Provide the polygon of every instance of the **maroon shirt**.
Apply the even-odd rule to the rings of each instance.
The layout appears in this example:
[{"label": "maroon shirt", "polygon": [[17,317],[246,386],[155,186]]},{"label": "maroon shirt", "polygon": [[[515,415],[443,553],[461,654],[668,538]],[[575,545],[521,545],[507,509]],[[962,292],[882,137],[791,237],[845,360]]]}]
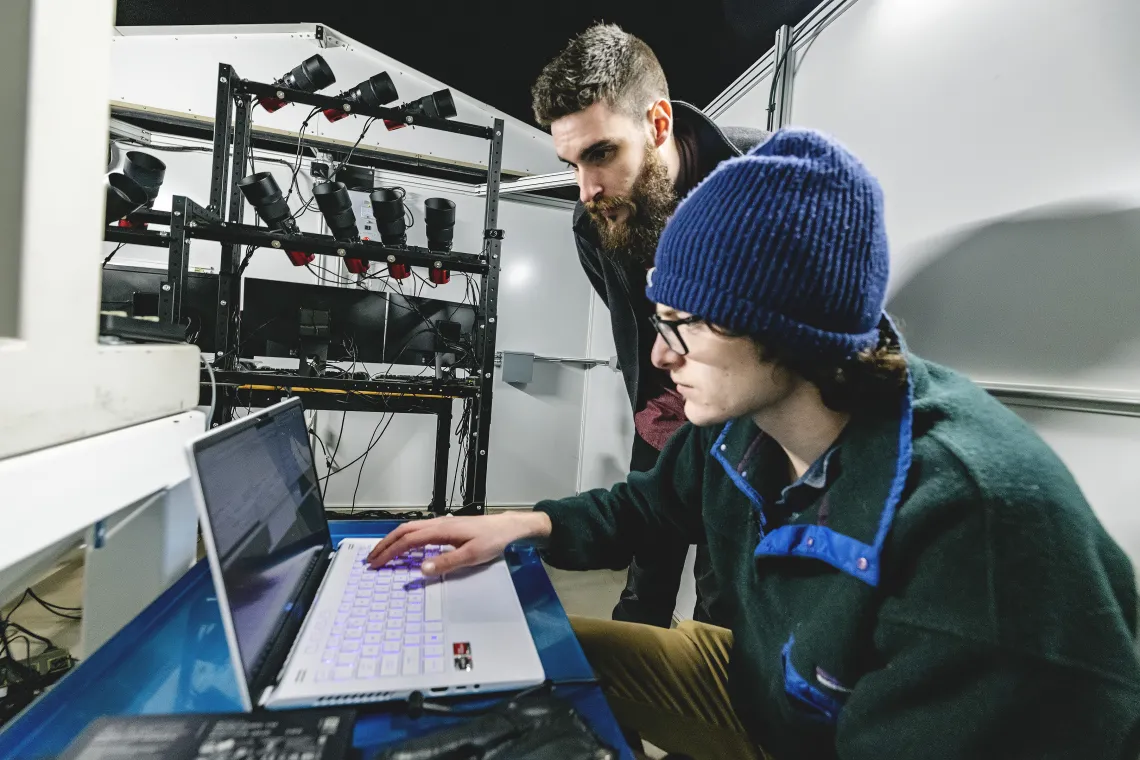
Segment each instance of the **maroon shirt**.
[{"label": "maroon shirt", "polygon": [[[654,368],[646,356],[644,373],[646,372],[645,405],[633,414],[636,434],[660,452],[672,434],[687,421],[684,412],[684,401],[666,372]],[[697,183],[693,179],[708,174],[698,166],[694,133],[677,125],[675,135],[680,161],[679,173],[675,186],[681,198]]]},{"label": "maroon shirt", "polygon": [[[647,399],[645,406],[634,415],[635,428],[637,435],[659,451],[663,449],[666,443],[673,433],[687,421],[684,414],[684,401],[669,378],[662,377],[664,385],[658,385],[658,394]],[[661,373],[654,368],[653,373]]]}]

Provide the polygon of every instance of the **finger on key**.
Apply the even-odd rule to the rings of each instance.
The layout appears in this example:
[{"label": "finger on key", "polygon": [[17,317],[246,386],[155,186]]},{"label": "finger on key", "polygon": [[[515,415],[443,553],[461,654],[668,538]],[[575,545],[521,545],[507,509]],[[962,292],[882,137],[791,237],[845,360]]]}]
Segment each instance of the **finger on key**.
[{"label": "finger on key", "polygon": [[405,526],[401,525],[391,532],[379,540],[366,557],[366,562],[371,563],[373,559],[383,552],[385,548],[398,538],[399,532]]},{"label": "finger on key", "polygon": [[408,533],[416,530],[422,526],[417,526],[413,523],[403,523],[379,541],[367,557],[368,563],[379,564],[373,561],[383,554],[402,537]]},{"label": "finger on key", "polygon": [[396,557],[414,549],[433,543],[433,538],[438,531],[438,528],[434,530],[427,523],[433,521],[425,521],[425,523],[417,528],[403,531],[397,536],[395,531],[377,546],[369,556],[368,563],[373,567],[381,566]]},{"label": "finger on key", "polygon": [[453,550],[442,554],[422,564],[421,570],[425,576],[437,576],[464,567],[480,564],[486,560],[479,555],[474,542],[468,542]]}]

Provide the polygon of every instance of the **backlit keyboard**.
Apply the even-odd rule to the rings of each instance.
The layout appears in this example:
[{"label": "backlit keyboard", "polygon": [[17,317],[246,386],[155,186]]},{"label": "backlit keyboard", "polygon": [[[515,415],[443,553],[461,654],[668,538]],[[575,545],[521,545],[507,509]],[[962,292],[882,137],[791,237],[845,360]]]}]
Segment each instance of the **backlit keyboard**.
[{"label": "backlit keyboard", "polygon": [[[312,653],[321,652],[316,681],[387,678],[396,676],[440,673],[444,671],[444,628],[442,610],[442,591],[439,581],[425,582],[420,569],[421,563],[452,547],[429,546],[399,557],[374,570],[365,563],[370,549],[359,549],[336,613],[324,609],[314,621],[314,630],[308,638]],[[322,637],[324,641],[323,651],[318,644]]]}]

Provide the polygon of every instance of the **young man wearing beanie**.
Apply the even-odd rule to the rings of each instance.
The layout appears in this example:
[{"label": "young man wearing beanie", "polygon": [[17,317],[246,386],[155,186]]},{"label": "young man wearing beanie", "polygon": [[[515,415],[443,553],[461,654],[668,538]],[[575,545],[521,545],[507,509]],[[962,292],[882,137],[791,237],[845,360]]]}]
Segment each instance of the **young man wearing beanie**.
[{"label": "young man wearing beanie", "polygon": [[[631,471],[651,470],[668,439],[684,424],[684,402],[666,373],[651,365],[650,354],[656,333],[649,321],[654,305],[645,297],[645,278],[664,225],[680,199],[720,162],[746,152],[769,135],[761,129],[719,128],[699,110],[681,101],[670,101],[665,74],[650,48],[640,39],[611,24],[597,24],[576,37],[543,70],[532,91],[536,121],[551,132],[557,153],[573,169],[581,194],[573,216],[573,229],[582,268],[609,311],[616,352],[633,412],[635,432],[630,464]],[[662,539],[631,556],[626,586],[613,613],[614,619],[670,627],[688,544]],[[697,592],[696,619],[714,623],[716,589],[704,545],[698,545],[696,562]]]},{"label": "young man wearing beanie", "polygon": [[965,378],[907,352],[883,308],[889,271],[880,186],[851,154],[817,132],[787,129],[744,157],[725,162],[681,204],[662,236],[647,295],[658,304],[653,362],[670,372],[686,402],[687,424],[673,437],[655,468],[614,487],[537,505],[534,512],[407,523],[376,546],[374,563],[424,543],[456,546],[425,573],[438,573],[492,559],[512,540],[541,539],[547,561],[560,568],[620,567],[641,544],[670,538],[705,539],[730,612],[729,629],[689,621],[673,631],[619,622],[575,619],[575,630],[620,722],[664,749],[702,758],[893,759],[1057,758],[1135,760],[1140,750],[1140,666],[1136,652],[1137,590],[1131,564],[1096,519],[1073,479],[1055,455],[1021,420]]}]

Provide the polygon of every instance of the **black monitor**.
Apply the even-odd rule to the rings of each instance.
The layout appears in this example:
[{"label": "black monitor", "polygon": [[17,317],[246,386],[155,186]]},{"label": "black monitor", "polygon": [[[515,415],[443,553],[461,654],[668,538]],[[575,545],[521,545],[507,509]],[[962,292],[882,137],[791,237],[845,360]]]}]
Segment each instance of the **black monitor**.
[{"label": "black monitor", "polygon": [[[168,280],[166,269],[109,264],[102,269],[101,311],[125,312],[129,317],[158,317],[159,303],[162,285]],[[187,340],[196,345],[204,352],[215,352],[218,294],[218,276],[211,273],[190,272],[183,294],[182,309],[182,322],[187,328]]]},{"label": "black monitor", "polygon": [[433,365],[436,360],[436,352],[444,354],[443,364],[470,367],[474,362],[473,354],[475,311],[471,305],[431,299],[408,297],[391,292],[388,313],[388,328],[384,356],[384,362],[409,365]]},{"label": "black monitor", "polygon": [[319,364],[328,361],[384,362],[384,333],[387,304],[386,294],[357,288],[346,288],[251,278],[245,278],[240,339],[241,355],[245,357],[261,356],[300,358],[302,371],[307,366],[307,357],[317,357]]}]

